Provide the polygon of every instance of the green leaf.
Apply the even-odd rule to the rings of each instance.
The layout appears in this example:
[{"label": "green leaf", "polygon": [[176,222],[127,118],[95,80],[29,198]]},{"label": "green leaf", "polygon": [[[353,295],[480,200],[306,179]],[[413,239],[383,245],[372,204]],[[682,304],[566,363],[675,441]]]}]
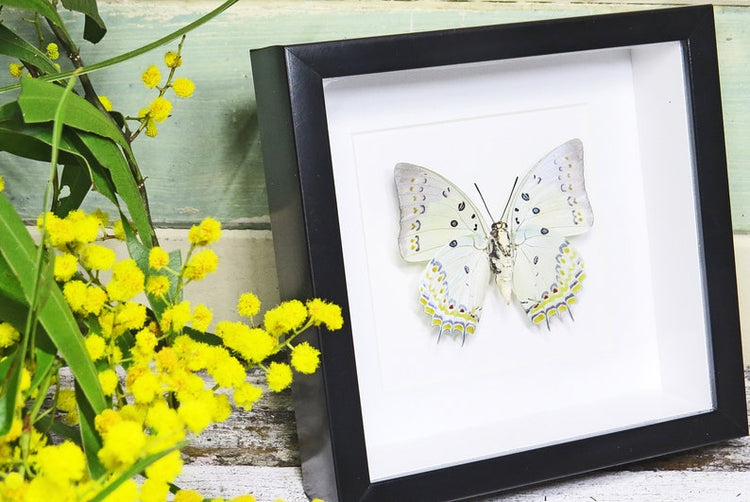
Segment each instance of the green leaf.
[{"label": "green leaf", "polygon": [[18,36],[12,31],[4,25],[0,24],[0,54],[2,54],[13,57],[30,64],[48,74],[55,74],[60,72],[53,61],[45,54],[24,39]]},{"label": "green leaf", "polygon": [[209,345],[215,346],[219,346],[223,345],[223,339],[216,335],[212,333],[199,331],[191,327],[187,326],[183,328],[183,332],[191,338],[196,341],[205,343]]},{"label": "green leaf", "polygon": [[[127,150],[131,149],[122,133],[109,117],[83,98],[71,93],[66,99],[63,117],[63,123],[68,126],[108,138]],[[33,123],[52,122],[58,104],[63,97],[64,87],[34,78],[27,78],[22,80],[22,91],[17,100],[26,123]]]},{"label": "green leaf", "polygon": [[84,39],[92,43],[98,43],[105,34],[107,30],[104,22],[101,18],[98,11],[97,5],[95,0],[62,0],[62,3],[65,8],[85,14]]},{"label": "green leaf", "polygon": [[[2,308],[6,307],[5,303],[12,302],[22,304],[25,300],[20,284],[7,263],[3,255],[0,253],[0,295],[4,297],[3,301],[0,301],[0,319],[11,322]],[[11,323],[18,329],[24,325],[23,320],[19,324]],[[24,315],[21,319],[25,319]]]},{"label": "green leaf", "polygon": [[84,397],[83,393],[78,383],[75,387],[76,402],[77,401],[80,420],[80,426],[81,442],[87,461],[90,477],[95,480],[106,474],[106,469],[99,459],[97,454],[102,447],[102,441],[95,428],[95,417],[97,414]]},{"label": "green leaf", "polygon": [[[49,162],[51,155],[51,147],[52,139],[51,128],[49,124],[25,124],[17,102],[11,102],[0,107],[0,149],[21,157]],[[80,155],[75,147],[71,145],[67,139],[63,136],[60,146],[60,160],[69,163],[78,163],[85,166],[87,161]]]},{"label": "green leaf", "polygon": [[0,0],[0,5],[5,5],[33,11],[47,18],[54,24],[64,30],[65,27],[59,15],[51,3],[46,0]]},{"label": "green leaf", "polygon": [[67,186],[70,192],[68,196],[59,199],[59,205],[57,209],[58,216],[63,217],[73,210],[78,209],[92,186],[92,182],[89,174],[83,169],[78,166],[70,165],[65,165],[60,179],[61,186]]},{"label": "green leaf", "polygon": [[[27,128],[17,129],[14,124],[4,123],[0,123],[0,149],[15,155],[33,160],[49,162],[50,152],[49,144],[43,138],[49,136],[46,131],[39,128]],[[67,144],[61,145],[60,156],[61,160],[67,163],[75,162],[75,158],[68,155],[75,154]]]},{"label": "green leaf", "polygon": [[2,388],[0,390],[0,436],[4,436],[10,431],[15,413],[15,408],[24,356],[21,350],[21,346],[18,344],[12,354],[0,362],[0,371]]},{"label": "green leaf", "polygon": [[[10,122],[0,122],[0,149],[18,156],[35,160],[49,162],[51,153],[51,128],[46,124],[18,124]],[[75,139],[74,130],[64,131],[59,150],[59,160],[66,165],[66,169],[78,168],[79,174],[77,190],[82,190],[84,181],[88,180],[86,184],[101,193],[119,208],[119,202],[114,193],[115,187],[106,169],[96,162],[90,164],[88,160],[69,139]],[[89,176],[84,175],[87,171]],[[70,207],[66,209],[74,209]]]},{"label": "green leaf", "polygon": [[0,121],[12,120],[16,120],[20,118],[22,121],[22,116],[19,108],[17,102],[13,101],[0,106]]},{"label": "green leaf", "polygon": [[108,169],[116,191],[125,203],[127,208],[139,234],[144,243],[150,244],[152,240],[153,229],[139,189],[131,172],[130,167],[122,152],[113,142],[98,135],[88,133],[84,131],[77,131],[76,135],[81,141],[82,145],[81,150],[87,149],[87,158],[95,158],[98,163]]},{"label": "green leaf", "polygon": [[[0,149],[18,156],[35,160],[49,162],[51,157],[52,131],[49,123],[28,124],[24,122],[17,102],[11,102],[0,107]],[[81,198],[86,195],[82,192],[85,182],[84,172],[88,172],[89,185],[109,199],[119,209],[119,202],[114,193],[115,188],[107,170],[94,159],[90,159],[83,155],[89,153],[87,148],[84,153],[80,152],[76,143],[78,139],[73,129],[67,129],[63,133],[59,147],[59,160],[66,165],[66,171],[75,165],[79,167],[76,179],[76,190],[82,191],[77,195]],[[74,208],[71,200],[66,203],[66,211]],[[72,176],[77,171],[72,170],[68,176]]]},{"label": "green leaf", "polygon": [[48,334],[40,330],[37,334],[35,355],[36,367],[30,387],[30,389],[34,389],[41,384],[47,374],[51,369],[56,359],[57,351]]},{"label": "green leaf", "polygon": [[126,239],[126,243],[129,255],[136,263],[144,274],[148,275],[149,271],[149,256],[150,250],[139,241],[136,236],[130,228],[125,225],[123,228]]},{"label": "green leaf", "polygon": [[[64,124],[77,130],[77,136],[88,152],[80,152],[88,159],[95,157],[100,165],[108,169],[117,193],[122,197],[135,224],[141,239],[150,243],[153,236],[153,229],[144,203],[130,166],[137,166],[132,150],[119,129],[110,118],[84,99],[72,94],[67,98],[63,120]],[[63,89],[59,86],[34,79],[24,79],[29,81],[22,84],[22,92],[18,99],[25,123],[45,123],[53,120],[55,107],[62,97]]]},{"label": "green leaf", "polygon": [[[115,190],[120,194],[136,224],[140,234],[148,236],[152,231],[148,216],[140,197],[140,193],[121,150],[110,141],[96,135],[72,129],[66,129],[62,137],[59,147],[59,160],[66,165],[63,174],[63,184],[70,185],[72,198],[66,200],[60,210],[63,215],[68,211],[77,208],[87,193],[90,185],[105,196],[119,209],[119,201],[115,195]],[[25,158],[49,162],[51,154],[52,134],[50,123],[25,124],[20,109],[15,101],[0,107],[0,149]],[[88,177],[83,173],[88,172]]]},{"label": "green leaf", "polygon": [[39,431],[44,433],[51,431],[63,438],[71,441],[79,445],[81,440],[79,432],[77,428],[72,426],[67,425],[61,422],[50,415],[45,415],[38,419],[34,426]]},{"label": "green leaf", "polygon": [[[64,299],[61,291],[52,278],[46,276],[42,278],[47,298],[39,309],[38,320],[67,363],[94,410],[101,411],[107,405],[98,380],[98,374],[93,363],[90,359],[77,323]],[[11,272],[20,285],[24,295],[26,304],[30,304],[36,276],[36,246],[17,213],[4,195],[0,194],[0,234],[3,238],[0,242],[0,251]]]}]

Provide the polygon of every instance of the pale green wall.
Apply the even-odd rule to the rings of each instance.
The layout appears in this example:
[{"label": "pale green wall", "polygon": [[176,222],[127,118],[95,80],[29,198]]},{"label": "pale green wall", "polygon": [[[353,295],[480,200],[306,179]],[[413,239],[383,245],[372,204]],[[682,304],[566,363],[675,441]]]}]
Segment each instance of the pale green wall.
[{"label": "pale green wall", "polygon": [[[218,18],[187,36],[180,74],[195,80],[197,87],[194,98],[175,103],[173,117],[162,125],[157,139],[141,138],[134,147],[146,177],[154,216],[161,226],[184,226],[209,215],[237,228],[268,228],[268,219],[248,49],[269,45],[407,32],[647,8],[666,4],[534,2],[363,1],[300,1],[242,0]],[[717,24],[734,227],[736,232],[750,232],[750,64],[750,4],[744,1],[715,8]],[[218,5],[220,1],[135,0],[100,2],[101,14],[110,29],[100,45],[84,45],[83,60],[92,63],[121,51],[129,50],[170,32]],[[116,108],[134,114],[154,96],[140,84],[140,73],[150,64],[161,62],[161,49],[110,70],[95,73],[92,77],[99,92],[110,97]],[[6,154],[0,154],[0,171],[6,179],[7,193],[30,219],[39,212],[40,202],[33,197],[45,169],[21,163]],[[10,83],[10,76],[0,77],[0,84]],[[7,68],[7,61],[0,61],[0,67]],[[13,21],[4,11],[3,18]]]}]

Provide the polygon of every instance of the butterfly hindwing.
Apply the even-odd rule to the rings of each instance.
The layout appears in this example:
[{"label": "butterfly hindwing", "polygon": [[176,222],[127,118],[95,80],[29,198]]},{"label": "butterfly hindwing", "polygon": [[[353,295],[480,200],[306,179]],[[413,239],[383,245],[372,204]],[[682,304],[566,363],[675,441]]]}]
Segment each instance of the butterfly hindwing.
[{"label": "butterfly hindwing", "polygon": [[454,240],[470,236],[477,248],[486,248],[487,231],[482,217],[470,199],[456,186],[438,174],[425,168],[411,164],[398,163],[394,171],[400,207],[400,231],[398,241],[401,254],[405,260],[415,262],[426,261],[433,257],[438,250],[446,246]]},{"label": "butterfly hindwing", "polygon": [[479,321],[485,295],[491,274],[487,252],[476,248],[471,237],[461,237],[437,252],[425,268],[420,279],[420,301],[426,313],[431,316],[433,325],[438,326],[441,334],[446,331],[461,333],[463,337],[474,332]]},{"label": "butterfly hindwing", "polygon": [[524,245],[517,249],[513,272],[513,291],[522,307],[531,321],[536,324],[545,322],[549,328],[549,318],[566,313],[572,317],[571,305],[576,302],[576,294],[580,291],[585,275],[583,261],[580,255],[570,244],[568,240],[554,234],[546,236],[529,238]]}]

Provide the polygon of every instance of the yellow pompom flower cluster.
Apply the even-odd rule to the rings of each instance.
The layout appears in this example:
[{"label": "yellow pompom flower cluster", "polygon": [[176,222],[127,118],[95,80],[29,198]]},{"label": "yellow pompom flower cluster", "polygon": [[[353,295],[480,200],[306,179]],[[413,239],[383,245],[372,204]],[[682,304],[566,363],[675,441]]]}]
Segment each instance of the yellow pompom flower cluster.
[{"label": "yellow pompom flower cluster", "polygon": [[190,80],[186,78],[181,77],[174,80],[172,87],[175,93],[179,97],[186,98],[191,97],[195,89],[195,84]]},{"label": "yellow pompom flower cluster", "polygon": [[[33,375],[37,389],[30,389],[33,374],[24,367],[21,374],[21,393],[9,433],[0,438],[0,500],[87,500],[117,478],[118,482],[107,500],[137,501],[164,500],[169,497],[170,487],[183,468],[179,447],[211,425],[228,419],[234,406],[250,410],[263,395],[264,387],[249,381],[247,370],[257,366],[264,371],[268,390],[278,393],[289,387],[296,375],[313,373],[320,364],[320,351],[307,342],[296,342],[296,338],[310,326],[342,327],[341,309],[317,298],[306,303],[288,300],[262,313],[259,297],[249,292],[238,297],[237,311],[247,322],[218,320],[214,335],[207,332],[214,318],[209,307],[183,299],[183,287],[215,270],[219,259],[208,246],[221,238],[221,223],[209,217],[188,231],[189,248],[183,266],[178,252],[169,253],[158,246],[148,248],[128,237],[130,249],[141,248],[132,258],[118,259],[114,252],[97,240],[107,238],[108,217],[100,212],[75,211],[62,218],[48,212],[38,220],[50,246],[57,249],[53,274],[80,326],[84,327],[82,348],[93,363],[107,406],[95,417],[77,402],[82,394],[62,385],[56,372],[46,379]],[[22,424],[33,422],[32,411],[51,416],[69,425],[92,423],[102,447],[86,454],[70,440],[51,446],[43,433]],[[17,345],[22,335],[12,324],[0,321],[0,356]],[[121,480],[121,475],[138,463],[151,462],[142,469],[143,481]],[[183,489],[174,494],[175,501],[203,500],[199,493]],[[94,480],[87,462],[93,454],[106,472]],[[32,396],[53,396],[37,406],[31,403]],[[151,305],[148,309],[138,300],[144,292]],[[290,357],[285,361],[282,352],[289,350]],[[254,500],[250,495],[235,500]]]},{"label": "yellow pompom flower cluster", "polygon": [[69,212],[63,219],[51,212],[41,215],[37,220],[37,226],[41,231],[43,224],[46,228],[47,238],[52,246],[62,251],[75,251],[80,250],[82,246],[93,242],[102,235],[104,226],[99,216],[95,214],[87,214],[81,209]]},{"label": "yellow pompom flower cluster", "polygon": [[[216,326],[216,333],[222,340],[224,345],[233,351],[244,361],[249,364],[257,364],[265,370],[269,389],[278,392],[288,387],[293,379],[293,369],[300,373],[310,374],[316,371],[320,363],[320,352],[307,342],[293,344],[294,339],[309,327],[324,324],[331,330],[340,329],[343,324],[340,308],[319,299],[309,301],[307,306],[298,300],[285,301],[264,313],[264,327],[253,327],[241,322],[220,321]],[[245,293],[238,299],[238,313],[252,319],[260,310],[261,303],[253,293]],[[290,364],[275,361],[266,367],[261,363],[285,347],[291,350]]]},{"label": "yellow pompom flower cluster", "polygon": [[172,108],[172,103],[165,98],[160,96],[154,99],[150,104],[148,110],[148,116],[157,123],[166,120],[169,116],[171,112]]},{"label": "yellow pompom flower cluster", "polygon": [[60,56],[59,52],[59,48],[57,44],[55,43],[49,43],[46,47],[46,54],[49,58],[53,60],[57,60]]},{"label": "yellow pompom flower cluster", "polygon": [[15,62],[9,64],[9,71],[10,75],[14,78],[19,78],[23,75],[24,71],[24,65],[20,63],[15,63]]},{"label": "yellow pompom flower cluster", "polygon": [[275,336],[279,336],[301,327],[308,317],[308,311],[304,304],[298,300],[291,300],[282,303],[273,309],[267,311],[264,316],[264,324],[269,333]]},{"label": "yellow pompom flower cluster", "polygon": [[189,79],[184,77],[174,78],[175,70],[182,65],[181,51],[184,38],[179,43],[177,52],[169,51],[164,55],[164,62],[168,70],[166,81],[162,86],[162,74],[157,65],[151,65],[141,74],[141,80],[148,89],[156,89],[160,92],[157,97],[151,101],[148,107],[141,109],[137,117],[131,119],[140,121],[140,127],[133,137],[143,130],[148,137],[154,137],[158,133],[157,124],[167,119],[170,115],[172,108],[172,103],[165,96],[168,90],[172,89],[176,97],[185,98],[191,97],[195,89],[195,84]]},{"label": "yellow pompom flower cluster", "polygon": [[168,51],[164,57],[164,61],[167,67],[172,68],[176,68],[182,65],[182,60],[181,55],[177,53],[172,51]]},{"label": "yellow pompom flower cluster", "polygon": [[15,344],[20,338],[20,334],[10,323],[6,322],[0,322],[0,348],[6,348],[11,346]]},{"label": "yellow pompom flower cluster", "polygon": [[[13,78],[19,78],[24,75],[25,65],[21,62],[11,62],[8,66],[8,71]],[[59,51],[59,46],[55,43],[46,44],[45,53],[48,58],[53,61],[57,60],[60,56]],[[61,66],[57,63],[53,63],[59,72]],[[31,73],[27,73],[27,77],[35,76]],[[39,71],[37,67],[34,71]]]},{"label": "yellow pompom flower cluster", "polygon": [[257,296],[249,291],[241,295],[238,300],[237,311],[242,316],[251,318],[258,314],[260,310],[261,303]]},{"label": "yellow pompom flower cluster", "polygon": [[104,109],[105,111],[109,112],[113,110],[113,107],[111,101],[107,96],[101,95],[99,96],[98,97],[99,101]]},{"label": "yellow pompom flower cluster", "polygon": [[159,68],[155,65],[150,65],[142,75],[141,78],[144,84],[147,88],[151,89],[155,87],[160,84],[161,78],[161,74]]},{"label": "yellow pompom flower cluster", "polygon": [[314,298],[306,303],[307,308],[313,325],[317,326],[324,325],[330,330],[334,331],[342,328],[343,322],[341,307],[337,305],[325,301],[318,298]]},{"label": "yellow pompom flower cluster", "polygon": [[160,247],[157,246],[152,248],[149,252],[149,268],[155,270],[153,271],[158,271],[165,267],[169,264],[170,259],[169,254]]},{"label": "yellow pompom flower cluster", "polygon": [[310,374],[314,373],[317,369],[319,365],[319,358],[320,352],[309,344],[308,342],[303,342],[293,347],[291,357],[291,364],[295,369],[301,373]]},{"label": "yellow pompom flower cluster", "polygon": [[191,227],[188,234],[188,239],[191,244],[198,246],[205,246],[213,243],[221,237],[221,222],[209,217],[202,220],[200,224]]}]

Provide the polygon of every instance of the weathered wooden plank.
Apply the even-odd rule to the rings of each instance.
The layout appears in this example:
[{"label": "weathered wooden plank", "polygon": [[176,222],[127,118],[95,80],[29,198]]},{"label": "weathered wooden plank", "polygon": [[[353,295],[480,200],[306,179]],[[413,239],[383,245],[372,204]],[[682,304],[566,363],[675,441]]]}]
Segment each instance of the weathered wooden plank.
[{"label": "weathered wooden plank", "polygon": [[[672,0],[613,2],[474,1],[470,2],[429,1],[396,2],[372,0],[302,1],[243,0],[221,16],[188,36],[180,74],[194,79],[198,87],[194,98],[176,103],[172,119],[163,124],[156,140],[144,138],[136,143],[136,152],[147,177],[155,219],[163,226],[184,226],[210,214],[236,227],[268,226],[267,209],[248,53],[248,49],[268,45],[387,34],[649,8],[670,5],[703,3]],[[735,231],[750,232],[750,146],[746,140],[750,135],[750,67],[746,64],[750,45],[750,12],[747,0],[725,1],[716,10]],[[83,44],[83,60],[93,62],[140,45],[177,28],[218,4],[215,0],[184,1],[109,0],[101,3],[101,13],[111,30],[97,46]],[[116,106],[133,115],[153,97],[138,81],[145,66],[159,62],[162,54],[158,51],[93,76],[97,88],[112,99]],[[0,171],[6,177],[8,194],[31,220],[40,206],[37,187],[44,170],[1,155]],[[2,17],[13,22],[5,10]],[[73,30],[80,32],[80,21]]]},{"label": "weathered wooden plank", "polygon": [[[561,502],[586,500],[603,501],[633,501],[656,500],[663,502],[738,500],[750,500],[750,438],[745,437],[675,455],[554,482],[547,483],[497,496],[473,499],[477,502],[506,501],[523,502],[554,501]],[[251,466],[238,462],[230,466],[208,465],[200,460],[186,466],[177,484],[199,490],[206,495],[227,497],[251,492],[261,501],[271,501],[281,497],[288,502],[306,501],[299,468],[275,463],[264,463],[257,455]],[[267,395],[262,406],[270,410],[289,411],[289,400],[286,392]],[[747,394],[750,399],[750,366],[746,371]],[[290,442],[287,446],[278,443],[276,447],[296,448],[296,443]]]},{"label": "weathered wooden plank", "polygon": [[194,465],[248,465],[272,467],[291,467],[300,465],[293,407],[290,390],[274,393],[268,390],[262,378],[262,370],[255,370],[250,372],[250,381],[264,389],[264,395],[260,401],[254,405],[251,411],[235,410],[230,418],[223,423],[212,425],[183,450],[187,462]]},{"label": "weathered wooden plank", "polygon": [[[623,471],[619,472],[597,473],[545,484],[496,496],[472,499],[473,502],[637,502],[652,501],[657,502],[745,501],[750,500],[750,474],[743,472],[686,472]],[[303,491],[300,470],[294,467],[278,468],[245,466],[235,467],[186,466],[178,481],[179,486],[196,489],[209,496],[231,497],[247,493],[253,493],[259,502],[273,502],[280,498],[287,502],[309,502]]]},{"label": "weathered wooden plank", "polygon": [[[249,412],[235,413],[225,422],[209,429],[185,450],[189,462],[204,465],[249,465],[275,467],[299,466],[293,409],[290,391],[278,393],[266,392],[260,402]],[[750,471],[750,436],[683,453],[671,455],[627,466],[626,470],[689,471],[713,472],[720,471]],[[748,408],[750,409],[750,365],[746,371]],[[260,372],[255,372],[253,377],[256,384],[260,384]]]}]

